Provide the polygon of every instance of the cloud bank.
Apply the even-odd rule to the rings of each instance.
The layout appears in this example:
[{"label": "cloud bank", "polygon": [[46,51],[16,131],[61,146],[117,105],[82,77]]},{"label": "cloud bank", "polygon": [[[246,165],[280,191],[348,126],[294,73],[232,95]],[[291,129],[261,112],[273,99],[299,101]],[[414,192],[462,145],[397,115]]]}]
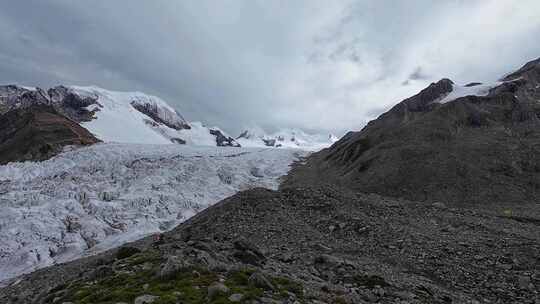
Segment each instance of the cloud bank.
[{"label": "cloud bank", "polygon": [[109,1],[31,0],[17,1],[1,0],[0,23],[0,83],[17,83],[44,87],[59,84],[96,85],[115,90],[136,90],[158,95],[166,100],[191,120],[201,120],[236,133],[246,126],[257,125],[264,127],[298,127],[310,130],[341,132],[358,129],[396,103],[444,76],[460,83],[475,81],[493,81],[531,59],[540,57],[540,2],[534,0],[512,1],[485,0],[459,1],[359,1],[339,0],[271,1],[243,0],[161,1],[125,0]]}]

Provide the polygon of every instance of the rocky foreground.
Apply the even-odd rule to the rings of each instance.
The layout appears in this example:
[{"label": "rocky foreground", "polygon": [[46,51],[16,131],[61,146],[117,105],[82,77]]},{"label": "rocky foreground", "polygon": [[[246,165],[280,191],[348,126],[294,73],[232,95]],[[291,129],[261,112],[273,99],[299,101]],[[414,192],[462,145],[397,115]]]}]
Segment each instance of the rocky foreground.
[{"label": "rocky foreground", "polygon": [[[421,203],[353,192],[329,186],[314,188],[303,188],[272,191],[259,188],[239,193],[202,212],[163,236],[162,240],[145,239],[97,256],[40,270],[20,278],[0,291],[0,303],[320,303],[540,303],[540,232],[539,213],[514,211],[488,212],[478,210],[449,208],[444,203]],[[523,206],[525,210],[535,211],[535,206]]]}]

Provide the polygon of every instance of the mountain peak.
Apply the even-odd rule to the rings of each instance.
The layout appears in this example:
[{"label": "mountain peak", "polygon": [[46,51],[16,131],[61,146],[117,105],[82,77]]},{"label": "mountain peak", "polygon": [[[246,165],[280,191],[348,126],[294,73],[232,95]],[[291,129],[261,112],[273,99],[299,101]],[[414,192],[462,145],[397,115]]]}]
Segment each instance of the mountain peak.
[{"label": "mountain peak", "polygon": [[21,109],[36,105],[50,105],[60,114],[79,124],[88,130],[101,140],[108,142],[155,144],[185,144],[209,146],[240,146],[232,138],[218,128],[209,128],[199,123],[190,123],[175,109],[158,97],[138,92],[123,92],[107,90],[96,86],[67,86],[61,85],[46,90],[15,85],[0,86],[0,115],[14,109]]},{"label": "mountain peak", "polygon": [[540,152],[538,148],[540,144],[540,61],[536,60],[528,63],[501,83],[458,86],[448,79],[433,83],[417,94],[402,101],[358,132],[349,133],[330,148],[317,153],[310,157],[306,166],[296,168],[289,177],[293,184],[320,181],[347,185],[356,190],[417,200],[435,200],[458,204],[489,202],[521,203],[535,201],[540,177]]},{"label": "mountain peak", "polygon": [[529,61],[519,69],[516,71],[510,74],[505,76],[502,80],[503,81],[508,81],[515,80],[518,78],[522,77],[527,74],[531,73],[535,73],[537,76],[540,75],[540,58],[537,58],[537,59]]}]

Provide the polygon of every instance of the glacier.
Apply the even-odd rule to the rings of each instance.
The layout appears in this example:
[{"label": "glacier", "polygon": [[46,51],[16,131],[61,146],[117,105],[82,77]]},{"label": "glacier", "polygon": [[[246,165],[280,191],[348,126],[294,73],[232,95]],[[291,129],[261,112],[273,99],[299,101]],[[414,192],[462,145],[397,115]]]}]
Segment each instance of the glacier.
[{"label": "glacier", "polygon": [[239,191],[254,187],[278,188],[280,177],[288,172],[290,164],[305,156],[307,152],[293,149],[210,147],[168,144],[164,145],[113,143],[102,143],[87,147],[66,151],[47,161],[37,162],[11,163],[0,167],[0,281],[6,283],[9,279],[36,269],[94,254],[153,233],[169,230],[205,208]]}]

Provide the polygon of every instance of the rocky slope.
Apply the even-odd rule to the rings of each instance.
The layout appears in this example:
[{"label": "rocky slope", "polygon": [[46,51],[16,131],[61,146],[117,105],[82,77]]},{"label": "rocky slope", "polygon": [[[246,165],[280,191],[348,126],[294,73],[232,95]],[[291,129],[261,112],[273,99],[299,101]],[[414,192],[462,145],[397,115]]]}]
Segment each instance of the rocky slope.
[{"label": "rocky slope", "polygon": [[540,189],[540,60],[535,60],[491,86],[472,84],[461,87],[446,78],[432,84],[418,94],[403,101],[358,132],[350,132],[331,147],[311,156],[305,166],[300,166],[290,175],[289,183],[294,185],[324,182],[341,184],[353,189],[415,200],[442,201],[457,204],[521,204],[525,202],[538,202]]},{"label": "rocky slope", "polygon": [[540,232],[537,220],[529,220],[530,214],[507,215],[448,208],[443,204],[420,203],[351,192],[333,187],[275,190],[255,189],[240,193],[202,212],[163,236],[162,240],[156,242],[149,238],[105,254],[41,270],[14,281],[10,287],[0,290],[0,300],[4,303],[144,303],[143,299],[150,299],[155,303],[463,303],[538,303],[540,280],[538,253],[540,249]]},{"label": "rocky slope", "polygon": [[5,164],[14,161],[37,160],[45,160],[63,151],[65,146],[83,146],[93,144],[100,141],[89,132],[75,122],[58,113],[53,107],[45,105],[31,105],[24,108],[16,108],[5,113],[0,116],[0,164]]}]

